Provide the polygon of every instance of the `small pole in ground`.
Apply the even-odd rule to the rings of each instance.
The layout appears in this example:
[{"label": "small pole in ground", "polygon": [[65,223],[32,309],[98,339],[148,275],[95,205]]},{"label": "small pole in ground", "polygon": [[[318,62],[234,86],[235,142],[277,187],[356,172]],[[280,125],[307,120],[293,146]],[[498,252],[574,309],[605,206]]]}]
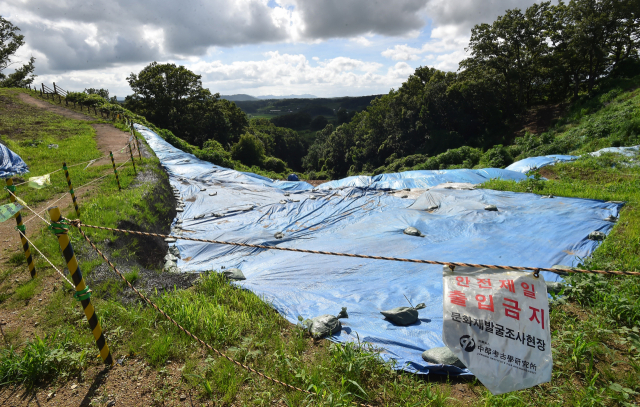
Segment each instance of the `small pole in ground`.
[{"label": "small pole in ground", "polygon": [[72,199],[78,218],[80,217],[80,214],[76,196],[71,182],[66,162],[63,162],[63,170],[64,170],[68,185],[69,191],[72,197]]},{"label": "small pole in ground", "polygon": [[[21,241],[30,274],[32,278],[35,278],[37,275],[33,258],[30,251],[30,247],[25,235],[26,231],[26,227],[23,223],[20,211],[15,215],[17,225],[16,229],[20,232]],[[16,198],[14,195],[16,191],[16,187],[13,184],[13,178],[6,178],[6,189],[11,192],[10,197],[10,203],[16,203]]]},{"label": "small pole in ground", "polygon": [[112,163],[116,179],[118,186],[120,192],[121,190],[121,186],[119,180],[119,178],[115,164],[113,154],[110,150],[110,156]]},{"label": "small pole in ground", "polygon": [[113,360],[110,351],[103,334],[102,329],[94,308],[90,300],[91,295],[91,291],[87,286],[84,280],[70,241],[68,234],[68,225],[61,223],[62,217],[59,207],[52,207],[48,209],[52,224],[50,227],[58,239],[59,245],[65,259],[70,274],[76,290],[74,297],[81,302],[85,315],[88,321],[101,356],[105,364],[112,366]]},{"label": "small pole in ground", "polygon": [[135,134],[135,131],[133,125],[133,123],[131,123],[131,128],[132,134],[136,142],[137,149],[138,151],[140,163],[142,160],[141,154],[140,143],[138,138]]},{"label": "small pole in ground", "polygon": [[130,153],[131,160],[133,165],[134,174],[138,175],[137,174],[136,167],[135,168],[135,163],[132,151],[131,144],[129,143],[128,145]]}]

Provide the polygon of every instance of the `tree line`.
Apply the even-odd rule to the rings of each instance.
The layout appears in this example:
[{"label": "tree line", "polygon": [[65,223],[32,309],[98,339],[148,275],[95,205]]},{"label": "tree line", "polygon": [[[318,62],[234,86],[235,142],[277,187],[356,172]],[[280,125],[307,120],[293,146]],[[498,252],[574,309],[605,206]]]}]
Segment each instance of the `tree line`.
[{"label": "tree line", "polygon": [[[420,66],[399,88],[373,100],[364,112],[339,108],[335,125],[319,118],[312,126],[318,130],[314,143],[308,147],[294,129],[311,125],[313,119],[308,110],[268,120],[248,118],[237,105],[202,87],[201,77],[183,66],[153,62],[136,74],[131,72],[127,80],[134,93],[125,99],[124,108],[143,116],[163,131],[162,136],[172,141],[183,140],[216,164],[233,166],[233,160],[279,173],[289,169],[306,171],[313,176],[334,178],[361,173],[378,173],[401,162],[421,162],[428,168],[438,165],[507,165],[509,158],[503,146],[514,142],[514,127],[523,113],[532,106],[578,99],[593,93],[610,77],[635,75],[639,70],[638,54],[640,15],[640,0],[574,0],[553,5],[550,1],[535,4],[523,11],[519,9],[508,10],[491,24],[478,24],[472,30],[468,49],[469,58],[461,61],[457,72],[447,72]],[[22,86],[33,81],[33,59],[8,77],[1,72],[11,63],[11,57],[24,40],[15,26],[0,17],[0,79],[5,86]],[[450,150],[457,151],[441,159],[436,157]],[[98,93],[91,89],[84,94]]]},{"label": "tree line", "polygon": [[472,30],[468,51],[470,57],[462,61],[457,72],[445,72],[426,67],[419,67],[401,87],[373,101],[367,110],[356,114],[350,122],[334,128],[327,128],[320,132],[304,161],[304,170],[324,173],[332,178],[361,173],[371,173],[397,159],[418,154],[428,158],[463,145],[486,149],[513,141],[515,124],[522,113],[532,106],[563,101],[592,93],[608,78],[635,74],[639,71],[638,50],[640,15],[640,0],[573,0],[567,3],[561,1],[556,5],[546,2],[535,4],[524,11],[518,9],[508,10],[491,24],[478,24]]}]

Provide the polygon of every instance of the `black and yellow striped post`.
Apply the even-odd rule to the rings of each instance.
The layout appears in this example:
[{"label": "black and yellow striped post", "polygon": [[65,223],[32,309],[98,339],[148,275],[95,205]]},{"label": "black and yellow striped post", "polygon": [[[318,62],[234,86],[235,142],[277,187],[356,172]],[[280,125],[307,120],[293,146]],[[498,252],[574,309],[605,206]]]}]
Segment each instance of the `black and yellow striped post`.
[{"label": "black and yellow striped post", "polygon": [[129,143],[128,145],[130,153],[130,155],[134,171],[135,174],[137,174],[136,167],[135,168],[135,163],[132,151],[131,144]]},{"label": "black and yellow striped post", "polygon": [[[17,224],[16,229],[19,231],[22,245],[30,274],[32,278],[35,278],[37,275],[33,258],[30,251],[30,247],[28,242],[24,234],[26,233],[26,228],[22,220],[21,214],[19,210],[15,216]],[[10,195],[10,202],[15,203],[16,201],[15,193],[17,188],[13,184],[13,178],[6,178],[6,185],[7,190],[11,192]]]},{"label": "black and yellow striped post", "polygon": [[81,302],[85,315],[88,321],[101,356],[105,364],[112,366],[113,360],[110,351],[103,334],[101,326],[90,299],[91,293],[83,278],[82,273],[74,253],[68,234],[69,225],[63,222],[62,216],[58,207],[50,207],[48,210],[52,223],[50,228],[58,238],[59,245],[64,257],[73,282],[76,290],[74,297]]},{"label": "black and yellow striped post", "polygon": [[120,192],[121,190],[121,186],[119,181],[119,177],[117,172],[117,168],[116,168],[114,159],[113,154],[110,150],[110,156],[112,163],[116,179],[118,186]]},{"label": "black and yellow striped post", "polygon": [[76,196],[71,182],[66,162],[63,162],[63,167],[68,185],[69,191],[71,195],[72,199],[78,218],[80,217],[80,214]]}]

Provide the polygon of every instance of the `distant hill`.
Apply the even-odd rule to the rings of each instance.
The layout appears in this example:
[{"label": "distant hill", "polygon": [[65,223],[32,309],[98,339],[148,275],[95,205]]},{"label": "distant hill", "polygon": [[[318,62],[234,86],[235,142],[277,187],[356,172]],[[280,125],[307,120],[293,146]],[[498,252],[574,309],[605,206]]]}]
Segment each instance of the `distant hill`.
[{"label": "distant hill", "polygon": [[296,95],[292,94],[290,95],[284,95],[280,96],[272,95],[257,96],[257,99],[265,100],[270,99],[312,99],[317,98],[317,96],[309,94]]},{"label": "distant hill", "polygon": [[232,102],[239,101],[252,101],[259,100],[259,99],[250,95],[244,94],[237,94],[233,95],[221,95],[220,97],[229,101],[234,101]]}]

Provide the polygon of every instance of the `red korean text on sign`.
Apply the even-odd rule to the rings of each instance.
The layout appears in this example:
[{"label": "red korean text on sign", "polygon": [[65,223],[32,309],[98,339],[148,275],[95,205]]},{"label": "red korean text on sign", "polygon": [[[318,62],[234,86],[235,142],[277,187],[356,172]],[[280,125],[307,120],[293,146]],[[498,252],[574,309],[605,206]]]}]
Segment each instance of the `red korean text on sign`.
[{"label": "red korean text on sign", "polygon": [[477,279],[478,284],[479,288],[484,289],[490,289],[492,288],[491,281],[490,279]]},{"label": "red korean text on sign", "polygon": [[494,309],[493,296],[491,295],[486,296],[481,294],[477,294],[479,295],[476,295],[476,299],[478,302],[478,308],[480,309],[487,310],[493,312],[494,312]]},{"label": "red korean text on sign", "polygon": [[535,290],[535,288],[533,284],[529,284],[525,282],[522,282],[521,285],[524,291],[524,295],[529,298],[536,299]]},{"label": "red korean text on sign", "polygon": [[457,278],[456,276],[456,282],[458,286],[465,287],[469,287],[469,277],[458,276]]},{"label": "red korean text on sign", "polygon": [[505,307],[505,316],[518,320],[519,320],[519,311],[522,311],[521,310],[518,306],[518,301],[512,299],[506,298],[504,298],[505,303],[501,304]]},{"label": "red korean text on sign", "polygon": [[[544,320],[545,322],[544,313],[544,309],[540,309],[536,308],[530,306],[529,308],[532,310],[532,314],[529,320],[532,321],[535,319],[536,322],[541,325],[542,329],[545,329],[545,325]],[[538,318],[538,313],[540,313],[540,318]]]},{"label": "red korean text on sign", "polygon": [[501,285],[500,288],[507,288],[510,292],[515,293],[515,288],[513,280],[500,280]]},{"label": "red korean text on sign", "polygon": [[466,307],[466,298],[465,294],[461,291],[457,290],[452,290],[449,294],[450,302],[453,304],[459,305],[463,307]]}]

